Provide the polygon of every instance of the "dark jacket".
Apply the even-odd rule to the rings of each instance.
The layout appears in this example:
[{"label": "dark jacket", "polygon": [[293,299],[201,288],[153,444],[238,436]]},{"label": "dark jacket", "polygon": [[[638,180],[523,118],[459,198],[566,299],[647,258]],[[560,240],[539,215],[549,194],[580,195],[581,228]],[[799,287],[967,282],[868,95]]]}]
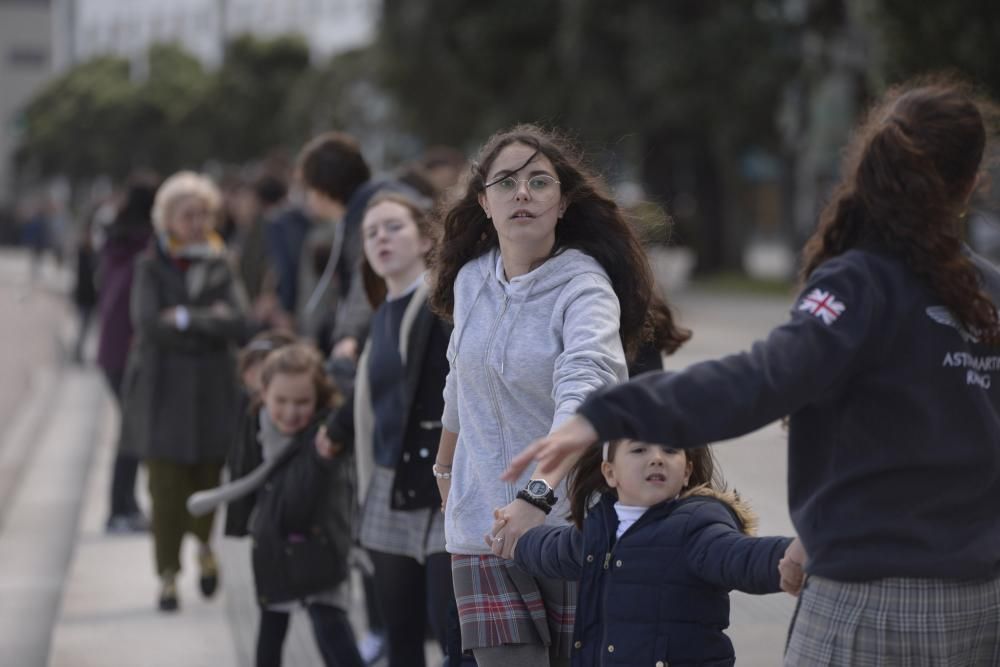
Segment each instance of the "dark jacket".
[{"label": "dark jacket", "polygon": [[[691,366],[682,373],[651,373],[625,385],[593,394],[579,409],[605,441],[625,437],[688,447],[733,438],[789,414],[789,502],[793,523],[810,557],[809,572],[841,581],[902,577],[972,579],[1000,576],[1000,385],[1000,353],[963,327],[901,259],[875,249],[853,249],[825,262],[813,272],[788,321],[747,352]],[[1000,271],[970,252],[983,288],[995,304],[1000,304]]]},{"label": "dark jacket", "polygon": [[[250,398],[244,390],[240,392],[238,414],[242,415],[226,459],[226,466],[231,480],[235,480],[246,476],[263,463],[261,448],[258,438],[259,428],[258,410],[250,406]],[[242,498],[229,502],[226,507],[224,534],[233,537],[246,537],[249,533],[249,520],[255,505],[256,494],[250,494]]]},{"label": "dark jacket", "polygon": [[733,646],[723,631],[729,624],[729,591],[735,589],[751,593],[771,593],[779,591],[778,562],[791,540],[783,537],[752,538],[743,532],[749,524],[745,508],[733,495],[695,495],[654,505],[615,542],[618,520],[614,507],[616,496],[609,492],[589,512],[582,532],[574,526],[532,528],[518,540],[515,551],[516,563],[534,576],[580,581],[580,589],[574,629],[573,666],[619,665],[624,666],[668,664],[674,667],[701,665],[721,666],[735,664]]},{"label": "dark jacket", "polygon": [[74,285],[73,295],[74,303],[81,309],[90,309],[97,303],[98,295],[95,279],[96,275],[97,256],[90,245],[82,243],[77,247],[76,266],[76,279]]},{"label": "dark jacket", "polygon": [[[131,317],[136,337],[130,353],[125,377],[122,443],[127,452],[143,458],[186,464],[224,461],[237,422],[238,390],[235,367],[235,347],[245,337],[244,301],[242,291],[223,257],[199,260],[183,271],[155,245],[150,252],[138,261],[131,297]],[[190,327],[182,331],[161,319],[162,310],[184,304],[190,314]],[[212,305],[220,302],[227,304],[228,313],[213,312]]]},{"label": "dark jacket", "polygon": [[[350,454],[343,452],[331,459],[319,457],[314,445],[315,435],[322,418],[318,417],[310,426],[295,436],[293,443],[256,495],[254,512],[250,520],[249,531],[253,538],[254,577],[260,605],[284,601],[323,591],[342,582],[348,574],[348,555],[352,541],[355,504],[354,462]],[[315,585],[306,589],[292,590],[286,588],[295,576],[308,577]],[[306,540],[323,542],[323,548],[312,554],[293,551]],[[262,562],[275,564],[275,554],[293,554],[275,567],[259,567]],[[259,413],[252,411],[255,422]]]},{"label": "dark jacket", "polygon": [[[440,497],[432,470],[441,436],[441,415],[444,407],[443,388],[449,368],[446,353],[451,328],[432,313],[426,301],[428,288],[421,286],[413,296],[404,316],[400,334],[401,348],[405,336],[405,350],[401,350],[405,371],[405,404],[403,445],[396,465],[392,497],[392,510],[408,510],[440,506]],[[373,418],[370,396],[367,390],[367,349],[359,362],[356,391],[328,424],[331,437],[337,441],[354,435],[359,458],[366,447],[366,458],[371,459],[372,434],[366,426]]]},{"label": "dark jacket", "polygon": [[108,238],[101,249],[98,275],[99,281],[99,306],[100,336],[98,345],[97,362],[102,369],[111,373],[124,371],[132,338],[132,327],[129,310],[130,298],[137,256],[148,246],[151,235],[151,226],[147,225],[113,226],[108,230]]}]

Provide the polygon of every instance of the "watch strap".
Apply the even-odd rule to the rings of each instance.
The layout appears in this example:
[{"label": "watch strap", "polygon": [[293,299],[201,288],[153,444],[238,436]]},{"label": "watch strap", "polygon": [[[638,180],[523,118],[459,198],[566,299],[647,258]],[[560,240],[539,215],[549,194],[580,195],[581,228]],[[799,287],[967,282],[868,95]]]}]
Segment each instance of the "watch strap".
[{"label": "watch strap", "polygon": [[520,489],[516,495],[516,498],[524,501],[543,511],[547,516],[551,511],[553,507],[544,500],[531,495],[524,489]]}]

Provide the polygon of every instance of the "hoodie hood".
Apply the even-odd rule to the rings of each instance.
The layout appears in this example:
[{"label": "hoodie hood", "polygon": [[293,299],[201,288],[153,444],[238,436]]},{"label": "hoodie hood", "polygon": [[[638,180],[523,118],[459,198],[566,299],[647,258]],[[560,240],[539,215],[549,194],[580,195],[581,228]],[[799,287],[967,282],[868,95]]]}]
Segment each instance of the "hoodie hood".
[{"label": "hoodie hood", "polygon": [[[596,260],[581,251],[571,248],[562,250],[528,273],[508,280],[505,273],[499,248],[495,248],[469,262],[479,281],[479,286],[473,301],[472,310],[486,290],[491,290],[501,296],[513,309],[512,327],[516,325],[518,319],[525,306],[533,301],[544,301],[552,291],[561,289],[575,279],[590,273],[603,281],[608,281],[606,272]],[[457,321],[454,336],[456,357],[461,344],[463,335],[469,319],[460,324]],[[506,364],[506,353],[501,360],[501,375]]]}]

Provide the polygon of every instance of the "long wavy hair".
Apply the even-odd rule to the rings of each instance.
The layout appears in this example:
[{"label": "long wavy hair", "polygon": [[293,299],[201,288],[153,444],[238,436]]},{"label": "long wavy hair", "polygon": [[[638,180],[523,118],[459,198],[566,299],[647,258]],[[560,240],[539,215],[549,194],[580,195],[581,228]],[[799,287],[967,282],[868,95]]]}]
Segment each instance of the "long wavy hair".
[{"label": "long wavy hair", "polygon": [[821,263],[863,243],[874,244],[900,257],[934,295],[942,301],[965,327],[993,345],[1000,343],[997,310],[980,287],[978,272],[962,250],[963,216],[998,115],[995,105],[980,97],[966,84],[938,75],[893,88],[871,109],[848,145],[842,178],[820,216],[818,228],[804,247],[800,279],[804,282]]},{"label": "long wavy hair", "polygon": [[555,169],[567,207],[555,230],[554,255],[568,248],[575,248],[593,257],[607,273],[621,306],[621,337],[628,360],[633,359],[642,344],[654,344],[658,349],[671,353],[690,337],[690,332],[677,326],[672,311],[657,293],[649,264],[639,240],[618,206],[603,190],[597,178],[584,167],[581,156],[572,144],[556,133],[533,125],[519,125],[509,130],[500,132],[488,140],[471,166],[471,173],[465,193],[443,213],[443,237],[428,259],[433,275],[430,299],[431,308],[442,318],[451,321],[454,307],[454,284],[462,266],[499,245],[497,233],[478,202],[485,190],[486,178],[493,163],[503,149],[513,144],[524,144],[549,159]]},{"label": "long wavy hair", "polygon": [[[567,478],[567,489],[570,505],[570,519],[581,530],[588,510],[598,497],[612,490],[602,473],[603,447],[598,446],[589,448],[573,467]],[[710,446],[683,449],[688,461],[692,463],[692,472],[687,483],[681,490],[681,498],[706,488],[721,492],[725,491],[726,484],[716,464]],[[608,460],[613,462],[617,448],[630,441],[625,439],[610,442]]]}]

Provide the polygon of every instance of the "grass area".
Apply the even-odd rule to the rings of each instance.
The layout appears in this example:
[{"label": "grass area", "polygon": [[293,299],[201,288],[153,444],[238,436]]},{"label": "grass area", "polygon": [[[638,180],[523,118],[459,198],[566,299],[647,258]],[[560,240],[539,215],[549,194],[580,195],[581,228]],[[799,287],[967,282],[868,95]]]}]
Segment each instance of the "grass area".
[{"label": "grass area", "polygon": [[725,292],[788,297],[794,293],[796,286],[794,281],[756,279],[739,272],[731,271],[692,277],[691,286],[696,289],[718,292]]}]

